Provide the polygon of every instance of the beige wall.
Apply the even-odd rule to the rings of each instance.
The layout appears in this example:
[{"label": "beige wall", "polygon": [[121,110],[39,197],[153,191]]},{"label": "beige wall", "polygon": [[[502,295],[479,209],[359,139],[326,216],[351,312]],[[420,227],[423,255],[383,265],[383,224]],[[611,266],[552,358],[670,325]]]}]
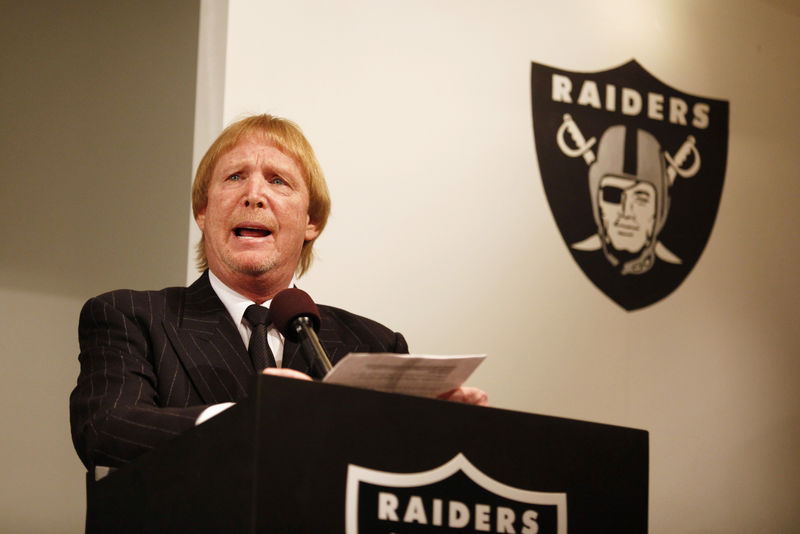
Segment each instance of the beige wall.
[{"label": "beige wall", "polygon": [[120,287],[144,288],[180,284],[184,279],[187,245],[198,21],[198,1],[74,2],[0,1],[0,176],[0,381],[0,419],[4,423],[0,439],[0,533],[76,533],[84,531],[84,470],[72,448],[69,432],[67,398],[77,375],[77,316],[82,304],[89,296]]},{"label": "beige wall", "polygon": [[[377,319],[405,333],[413,351],[438,353],[487,352],[490,356],[475,377],[497,406],[644,428],[651,434],[651,532],[788,532],[800,529],[800,429],[800,358],[796,311],[800,296],[797,273],[800,188],[794,155],[799,143],[800,21],[796,7],[752,1],[625,1],[517,2],[411,1],[400,3],[361,1],[268,3],[230,0],[223,117],[228,122],[244,112],[269,111],[293,118],[305,129],[326,171],[334,202],[331,220],[318,245],[319,260],[301,284],[317,301],[342,306]],[[591,284],[575,264],[557,230],[543,192],[534,150],[530,112],[529,73],[531,60],[571,70],[606,70],[633,57],[665,82],[687,92],[731,101],[731,124],[727,175],[716,226],[703,256],[684,284],[663,302],[637,312],[625,313]]]}]

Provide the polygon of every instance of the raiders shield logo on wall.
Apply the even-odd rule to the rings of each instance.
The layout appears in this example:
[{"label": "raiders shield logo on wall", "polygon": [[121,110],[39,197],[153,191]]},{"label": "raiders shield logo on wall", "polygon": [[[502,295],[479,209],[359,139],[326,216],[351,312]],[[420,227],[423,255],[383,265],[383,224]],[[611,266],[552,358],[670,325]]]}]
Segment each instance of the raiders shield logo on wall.
[{"label": "raiders shield logo on wall", "polygon": [[598,288],[627,311],[639,309],[665,298],[681,284],[697,262],[709,238],[721,198],[727,158],[729,103],[687,94],[662,83],[633,60],[617,68],[595,73],[573,72],[532,63],[531,80],[533,123],[536,151],[545,192],[558,227],[575,261]]}]

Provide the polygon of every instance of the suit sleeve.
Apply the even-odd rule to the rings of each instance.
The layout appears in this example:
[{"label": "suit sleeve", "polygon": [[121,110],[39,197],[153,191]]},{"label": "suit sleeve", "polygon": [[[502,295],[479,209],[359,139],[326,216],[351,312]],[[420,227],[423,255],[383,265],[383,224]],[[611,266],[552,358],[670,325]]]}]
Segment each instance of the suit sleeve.
[{"label": "suit sleeve", "polygon": [[[189,399],[173,402],[167,407],[157,393],[158,371],[154,366],[153,344],[148,334],[148,320],[136,314],[138,307],[134,300],[144,295],[126,291],[124,299],[120,293],[112,293],[89,300],[82,309],[79,322],[80,372],[76,386],[70,397],[70,410],[73,443],[83,463],[90,469],[95,465],[119,466],[154,448],[160,443],[174,437],[193,426],[196,418],[207,407],[203,405],[190,406]],[[154,322],[151,313],[149,323]]]}]

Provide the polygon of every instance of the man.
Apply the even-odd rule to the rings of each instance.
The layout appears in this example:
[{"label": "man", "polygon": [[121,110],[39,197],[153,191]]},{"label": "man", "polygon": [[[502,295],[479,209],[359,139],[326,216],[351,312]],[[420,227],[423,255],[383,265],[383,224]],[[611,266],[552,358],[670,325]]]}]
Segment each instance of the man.
[{"label": "man", "polygon": [[[253,328],[244,313],[251,304],[267,306],[278,292],[292,285],[294,275],[302,275],[310,265],[313,244],[326,225],[330,204],[324,177],[311,147],[296,124],[268,115],[248,117],[229,126],[211,146],[199,165],[192,188],[193,213],[203,236],[198,248],[198,263],[204,274],[188,288],[178,287],[143,292],[119,290],[88,300],[81,313],[79,328],[81,372],[70,399],[72,435],[75,447],[86,467],[123,465],[244,397],[249,377],[257,372],[308,380],[309,369],[296,344],[282,338],[273,327],[267,331],[267,340],[276,364],[263,370],[250,358],[247,348]],[[334,363],[350,352],[409,352],[404,337],[373,321],[333,307],[319,306],[321,317],[320,341]],[[460,388],[441,396],[445,399],[486,405],[486,394],[474,388]]]}]

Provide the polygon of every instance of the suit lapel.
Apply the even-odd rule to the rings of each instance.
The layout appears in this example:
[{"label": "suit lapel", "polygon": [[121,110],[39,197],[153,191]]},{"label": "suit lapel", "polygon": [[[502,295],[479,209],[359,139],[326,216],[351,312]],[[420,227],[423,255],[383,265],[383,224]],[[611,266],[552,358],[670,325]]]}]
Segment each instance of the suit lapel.
[{"label": "suit lapel", "polygon": [[193,285],[168,298],[168,309],[164,319],[164,327],[178,357],[203,401],[209,404],[228,401],[234,401],[243,397],[253,371],[249,357],[237,329],[224,306],[212,289],[206,271]]},{"label": "suit lapel", "polygon": [[[285,338],[283,353],[283,360],[282,367],[294,369],[310,375],[314,376],[311,366],[307,362],[305,357],[302,352],[302,346]],[[348,352],[343,342],[334,329],[329,332],[325,330],[321,330],[320,342],[333,365]]]},{"label": "suit lapel", "polygon": [[299,344],[286,339],[284,341],[282,367],[294,369],[304,373],[308,374],[310,369],[301,351],[300,343]]},{"label": "suit lapel", "polygon": [[[319,340],[330,360],[334,365],[348,353],[359,350],[359,346],[349,345],[343,340],[341,333],[347,330],[340,325],[339,320],[332,314],[328,312],[326,307],[320,307],[321,321],[321,328],[318,334]],[[299,344],[286,339],[284,345],[283,366],[298,370],[307,374],[311,374],[311,368],[306,361]],[[369,351],[369,347],[364,344],[363,351]]]},{"label": "suit lapel", "polygon": [[[282,367],[294,369],[316,378],[320,378],[315,375],[311,367],[307,362],[305,356],[303,355],[301,345],[286,339],[284,344],[283,361]],[[342,358],[346,353],[341,342],[324,342],[320,340],[321,343],[332,364]]]}]

